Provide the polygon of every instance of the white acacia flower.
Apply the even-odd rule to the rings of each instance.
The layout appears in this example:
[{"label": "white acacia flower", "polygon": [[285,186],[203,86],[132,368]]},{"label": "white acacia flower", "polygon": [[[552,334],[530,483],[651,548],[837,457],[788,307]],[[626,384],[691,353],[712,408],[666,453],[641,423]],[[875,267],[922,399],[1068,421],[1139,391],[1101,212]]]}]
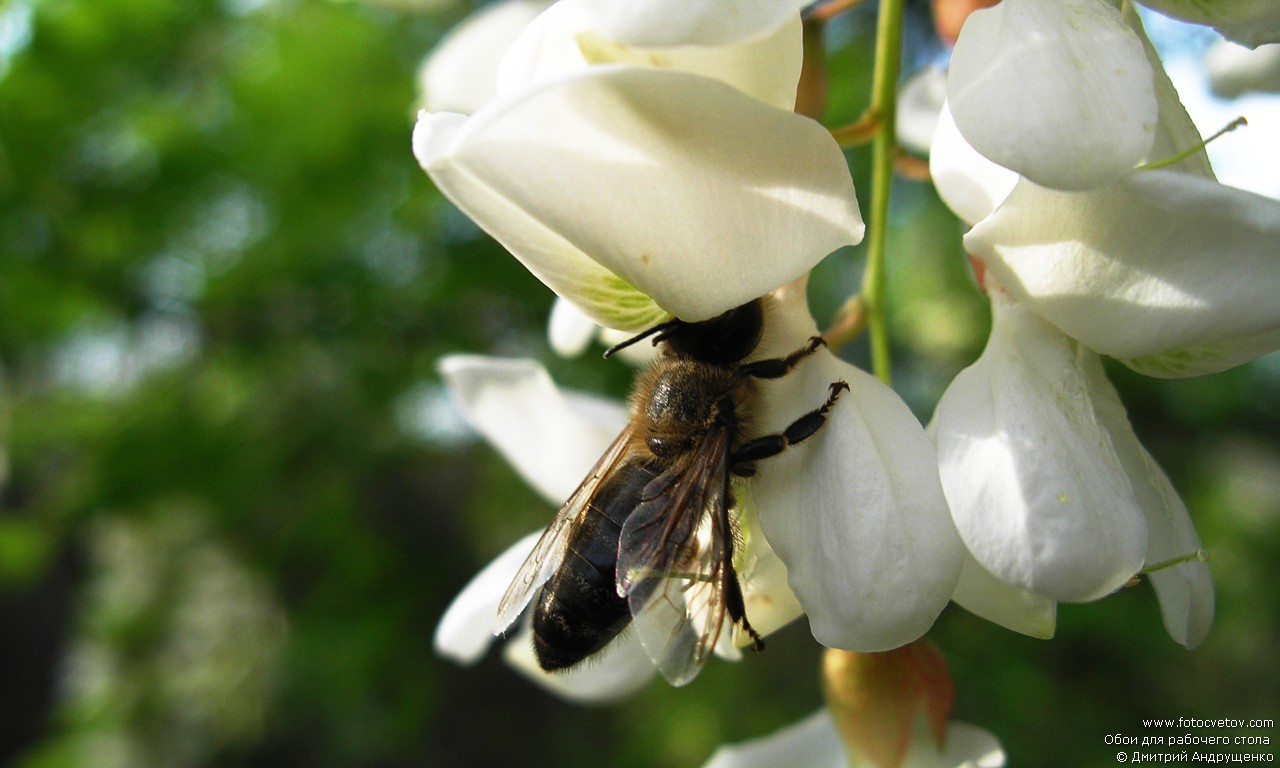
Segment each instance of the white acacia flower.
[{"label": "white acacia flower", "polygon": [[[1161,103],[1172,89],[1135,13],[1123,12],[1107,0],[1007,0],[991,8],[975,11],[966,21],[952,55],[947,97],[957,125],[967,141],[983,155],[1042,186],[1064,190],[1088,189],[1119,180],[1139,164],[1195,148],[1194,142],[1175,147],[1171,153],[1158,142],[1169,121]],[[1147,3],[1169,13],[1202,22],[1225,19],[1251,5],[1280,35],[1280,6],[1268,0],[1225,0],[1213,3],[1215,11],[1181,14],[1170,9],[1177,5],[1188,11],[1194,2],[1167,1]]]},{"label": "white acacia flower", "polygon": [[836,248],[860,241],[864,229],[844,157],[828,132],[815,122],[762,103],[717,81],[676,72],[612,65],[529,90],[514,100],[495,102],[469,118],[448,114],[423,114],[414,133],[415,154],[441,190],[558,294],[570,299],[599,324],[622,330],[640,330],[669,315],[695,322],[713,317],[797,278]]},{"label": "white acacia flower", "polygon": [[[956,525],[975,561],[967,564],[955,597],[958,603],[989,619],[1034,636],[1052,635],[1055,602],[1094,600],[1119,588],[1142,568],[1196,552],[1200,548],[1184,504],[1133,433],[1116,392],[1105,377],[1098,357],[989,283],[993,314],[992,334],[980,359],[957,376],[939,402],[930,430],[937,444],[943,485]],[[1213,609],[1212,585],[1205,563],[1190,560],[1152,575],[1168,631],[1175,640],[1189,647],[1199,643],[1208,631]]]},{"label": "white acacia flower", "polygon": [[[1136,18],[1095,0],[1007,0],[998,7],[973,13],[957,45],[948,86],[949,102],[935,133],[930,162],[941,197],[972,227],[964,244],[1015,298],[1083,345],[1151,376],[1180,377],[1217,372],[1280,348],[1280,307],[1268,298],[1280,279],[1280,202],[1217,183],[1202,149],[1164,170],[1135,170],[1136,164],[1195,150],[1201,140]],[[1081,62],[1079,67],[1056,66],[1070,59]]]},{"label": "white acacia flower", "polygon": [[[423,112],[414,131],[414,155],[444,194],[501,243],[556,293],[572,301],[600,326],[637,331],[671,315],[693,322],[713,317],[795,279],[836,248],[859,242],[864,230],[847,165],[838,144],[820,124],[790,112],[799,75],[802,46],[797,3],[734,2],[666,4],[562,0],[529,25],[507,53],[499,73],[498,98],[470,116]],[[717,24],[728,21],[735,25],[725,33]]]},{"label": "white acacia flower", "polygon": [[[780,432],[805,408],[821,402],[830,382],[844,379],[850,387],[833,408],[824,427],[806,441],[760,463],[751,491],[764,536],[788,568],[788,582],[807,614],[815,640],[830,648],[874,652],[898,647],[923,635],[944,607],[959,577],[963,550],[940,490],[934,448],[911,412],[891,388],[822,348],[782,379],[762,384],[754,433]],[[766,334],[757,353],[761,357],[781,356],[818,332],[805,303],[802,280],[768,296]]]},{"label": "white acacia flower", "polygon": [[[774,768],[785,765],[791,768],[874,768],[873,764],[848,753],[828,709],[824,708],[804,719],[767,736],[718,749],[702,768]],[[952,721],[948,726],[946,740],[941,750],[935,745],[927,728],[922,726],[915,731],[901,768],[1002,768],[1006,763],[1004,751],[994,736],[985,730],[964,722]]]},{"label": "white acacia flower", "polygon": [[1104,188],[1077,193],[1048,190],[1023,179],[1000,207],[965,236],[965,245],[1012,295],[1070,336],[1095,351],[1116,358],[1138,372],[1157,377],[1185,377],[1224,370],[1280,348],[1280,303],[1273,300],[1280,281],[1280,201],[1229,187],[1196,175],[1167,170],[1138,171]]}]

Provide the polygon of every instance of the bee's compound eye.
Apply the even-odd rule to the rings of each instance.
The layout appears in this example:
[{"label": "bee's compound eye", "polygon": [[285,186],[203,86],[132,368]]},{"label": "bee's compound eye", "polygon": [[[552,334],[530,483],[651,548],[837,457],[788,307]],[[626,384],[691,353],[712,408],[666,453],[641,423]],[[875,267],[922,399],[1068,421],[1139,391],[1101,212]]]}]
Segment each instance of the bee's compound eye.
[{"label": "bee's compound eye", "polygon": [[657,436],[649,436],[646,441],[648,447],[653,454],[660,458],[669,458],[677,455],[689,447],[689,441],[686,439],[681,439]]}]

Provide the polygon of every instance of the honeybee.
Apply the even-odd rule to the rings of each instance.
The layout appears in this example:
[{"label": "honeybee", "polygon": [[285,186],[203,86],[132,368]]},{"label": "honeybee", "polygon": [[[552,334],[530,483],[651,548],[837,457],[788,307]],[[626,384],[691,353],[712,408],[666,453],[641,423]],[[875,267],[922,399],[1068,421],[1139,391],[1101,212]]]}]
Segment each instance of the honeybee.
[{"label": "honeybee", "polygon": [[496,633],[505,633],[533,600],[532,631],[537,662],[548,672],[569,668],[598,652],[634,621],[641,645],[663,675],[675,686],[691,681],[707,661],[718,640],[726,614],[738,631],[746,633],[757,651],[764,643],[747,619],[743,594],[733,562],[735,537],[731,478],[752,476],[755,464],[816,433],[847,383],[833,382],[826,402],[792,422],[783,432],[747,439],[742,428],[759,380],[780,378],[824,343],[819,336],[786,357],[745,362],[761,341],[764,325],[764,304],[757,299],[705,322],[668,321],[611,348],[611,352],[651,336],[660,349],[658,360],[638,376],[631,400],[631,420],[560,510],[514,578],[499,606]]}]

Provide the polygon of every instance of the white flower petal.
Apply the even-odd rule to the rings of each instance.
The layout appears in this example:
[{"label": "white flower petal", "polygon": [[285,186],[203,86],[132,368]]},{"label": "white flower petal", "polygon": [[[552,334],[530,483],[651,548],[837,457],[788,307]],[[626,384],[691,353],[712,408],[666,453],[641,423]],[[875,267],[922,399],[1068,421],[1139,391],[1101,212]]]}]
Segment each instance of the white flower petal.
[{"label": "white flower petal", "polygon": [[720,746],[703,768],[776,768],[781,765],[796,768],[848,768],[849,763],[844,746],[827,709],[823,708],[806,718],[766,736],[732,745]]},{"label": "white flower petal", "polygon": [[[1109,430],[1121,461],[1133,484],[1138,501],[1144,511],[1148,533],[1148,545],[1146,563],[1148,567],[1191,555],[1200,549],[1200,542],[1185,505],[1167,477],[1134,434],[1126,413],[1096,356],[1090,356],[1085,369],[1091,391],[1109,393],[1107,397],[1095,397],[1099,418]],[[1194,648],[1207,636],[1214,615],[1214,597],[1212,581],[1207,564],[1201,560],[1189,560],[1148,574],[1159,601],[1166,630],[1175,641],[1189,648]]]},{"label": "white flower petal", "polygon": [[1009,292],[1069,335],[1095,351],[1120,359],[1132,368],[1152,376],[1175,377],[1217,372],[1280,348],[1280,303],[1274,296],[1280,281],[1280,202],[1192,175],[1170,171],[1143,171],[1113,185],[1085,193],[1067,193],[1041,188],[1023,180],[1000,209],[972,229],[963,242]]},{"label": "white flower petal", "polygon": [[957,216],[971,226],[991,214],[1008,196],[1018,182],[1018,174],[989,160],[968,144],[958,130],[948,107],[944,104],[938,118],[929,153],[930,175],[941,198]]},{"label": "white flower petal", "polygon": [[961,575],[952,600],[971,613],[1012,630],[1039,639],[1049,639],[1054,635],[1056,624],[1056,603],[1049,599],[999,580],[980,564],[966,551]]},{"label": "white flower petal", "polygon": [[[597,25],[596,0],[561,0],[527,27],[508,52],[498,73],[499,94],[514,94],[540,83],[577,73],[594,64],[619,63],[681,71],[720,80],[762,101],[790,111],[794,107],[803,54],[801,22],[798,13],[793,13],[767,34],[733,44],[680,43],[667,46],[641,44],[609,37],[608,32]],[[608,7],[623,5],[612,0]]]},{"label": "white flower petal", "polygon": [[451,602],[437,627],[433,641],[434,650],[439,655],[465,665],[475,664],[484,654],[494,639],[492,629],[500,601],[520,567],[531,552],[541,534],[540,531],[524,537],[505,551],[478,573]]},{"label": "white flower petal", "polygon": [[548,672],[539,668],[534,651],[531,631],[525,626],[503,649],[504,660],[531,681],[562,698],[584,704],[602,704],[615,702],[629,697],[647,685],[656,676],[656,668],[643,650],[634,631],[625,631],[602,651],[570,669],[554,672]]},{"label": "white flower petal", "polygon": [[427,57],[418,73],[423,106],[431,110],[467,113],[477,110],[496,96],[497,73],[499,62],[507,49],[529,22],[550,5],[550,0],[505,0],[485,7],[463,20],[445,36]]},{"label": "white flower petal", "polygon": [[[936,474],[933,448],[920,425],[898,396],[878,380],[820,349],[780,380],[762,382],[755,434],[776,433],[826,400],[830,384],[843,379],[850,387],[830,411],[825,425],[807,440],[759,463],[751,490],[763,533],[787,568],[789,585],[803,605],[815,639],[829,647],[867,651],[895,648],[923,635],[949,600],[959,575],[962,548],[948,513]],[[806,312],[801,326],[794,313],[772,312],[767,317],[778,338],[791,339],[791,351],[816,331]]]},{"label": "white flower petal", "polygon": [[1056,601],[1094,600],[1123,585],[1143,564],[1147,532],[1131,486],[1105,428],[1095,415],[1092,393],[1070,340],[1025,308],[992,291],[993,325],[990,339],[980,358],[956,377],[939,402],[933,424],[943,487],[962,538],[979,563],[1001,580]]},{"label": "white flower petal", "polygon": [[759,38],[772,32],[792,18],[798,18],[800,10],[809,4],[812,0],[591,0],[591,13],[594,26],[610,39],[635,46],[666,47],[687,45],[706,46],[728,46]]},{"label": "white flower petal", "polygon": [[957,125],[970,144],[988,158],[1045,186],[1066,189],[1084,189],[1114,180],[1148,158],[1157,116],[1151,69],[1141,43],[1124,22],[1117,8],[1097,0],[1006,0],[995,7],[976,11],[966,19],[952,56],[947,96]]},{"label": "white flower petal", "polygon": [[495,358],[471,355],[454,355],[441,358],[437,368],[464,416],[504,456],[531,487],[557,506],[574,491],[627,421],[627,411],[621,405],[585,395],[561,393],[540,364],[533,360]]},{"label": "white flower petal", "polygon": [[1280,6],[1273,0],[1194,0],[1143,0],[1143,4],[1170,16],[1194,23],[1209,25],[1215,28],[1225,37],[1250,47],[1255,47],[1262,44],[1280,42]]},{"label": "white flower petal", "polygon": [[441,190],[560,295],[572,300],[604,326],[636,331],[654,322],[653,313],[618,307],[609,291],[632,285],[668,313],[689,321],[706,320],[793,280],[838,247],[860,241],[864,228],[843,154],[828,132],[812,120],[762,104],[719,82],[681,73],[619,66],[591,68],[586,74],[534,89],[518,99],[490,105],[459,125],[452,116],[426,115],[419,120],[414,139],[415,154]]}]

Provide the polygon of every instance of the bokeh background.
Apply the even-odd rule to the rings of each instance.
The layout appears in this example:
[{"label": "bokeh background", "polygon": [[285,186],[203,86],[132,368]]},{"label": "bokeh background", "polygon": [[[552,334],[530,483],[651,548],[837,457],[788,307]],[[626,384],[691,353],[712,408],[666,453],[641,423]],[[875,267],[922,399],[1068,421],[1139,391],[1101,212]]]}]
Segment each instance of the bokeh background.
[{"label": "bokeh background", "polygon": [[[31,768],[158,766],[699,766],[720,743],[764,735],[820,707],[817,648],[802,621],[771,638],[768,651],[737,664],[715,662],[686,690],[657,682],[622,704],[587,709],[554,699],[507,668],[496,653],[467,670],[433,656],[431,634],[448,601],[485,562],[554,514],[453,412],[433,367],[439,355],[457,351],[538,357],[564,385],[624,397],[633,372],[592,352],[577,360],[555,359],[544,340],[551,294],[438,195],[409,152],[417,65],[439,36],[470,9],[450,0],[377,5],[319,0],[11,0],[0,9],[0,764]],[[1062,607],[1053,641],[1024,638],[950,607],[929,636],[948,657],[957,686],[956,716],[996,732],[1016,767],[1114,765],[1106,734],[1146,735],[1140,720],[1155,717],[1277,717],[1280,713],[1280,357],[1273,355],[1216,376],[1160,382],[1111,368],[1139,434],[1186,498],[1210,556],[1218,597],[1218,620],[1205,645],[1190,653],[1166,637],[1150,585],[1141,584],[1094,604]],[[897,386],[923,421],[950,377],[980,351],[989,319],[959,247],[960,228],[926,183],[897,182],[889,253]],[[874,9],[860,9],[830,27],[831,125],[855,118],[866,104]],[[829,315],[860,279],[860,249],[827,260],[810,296],[819,317]],[[923,4],[909,18],[909,66],[938,52]],[[859,189],[866,189],[864,154],[849,152]],[[857,343],[844,350],[857,363],[866,352]]]}]

